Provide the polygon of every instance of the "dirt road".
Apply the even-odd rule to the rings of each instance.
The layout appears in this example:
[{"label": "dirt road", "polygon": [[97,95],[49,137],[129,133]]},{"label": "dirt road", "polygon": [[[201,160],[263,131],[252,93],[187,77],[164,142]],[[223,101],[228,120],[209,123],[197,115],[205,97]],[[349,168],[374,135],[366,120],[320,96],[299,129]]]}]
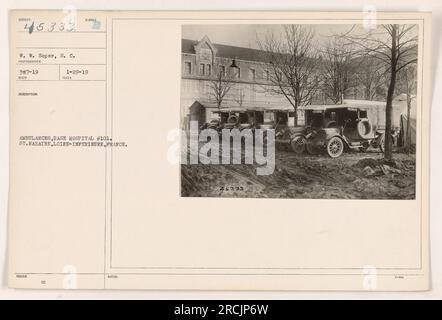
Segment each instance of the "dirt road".
[{"label": "dirt road", "polygon": [[385,165],[382,159],[382,154],[375,150],[370,150],[366,153],[358,152],[352,152],[344,153],[340,158],[332,159],[325,155],[312,156],[308,155],[297,155],[290,151],[281,151],[276,151],[275,170],[272,175],[264,176],[256,175],[256,166],[243,164],[237,165],[182,165],[181,178],[181,184],[182,196],[201,197],[236,197],[259,198],[294,198],[301,199],[305,198],[322,199],[413,199],[415,195],[415,156],[398,153],[394,153],[394,163]]}]

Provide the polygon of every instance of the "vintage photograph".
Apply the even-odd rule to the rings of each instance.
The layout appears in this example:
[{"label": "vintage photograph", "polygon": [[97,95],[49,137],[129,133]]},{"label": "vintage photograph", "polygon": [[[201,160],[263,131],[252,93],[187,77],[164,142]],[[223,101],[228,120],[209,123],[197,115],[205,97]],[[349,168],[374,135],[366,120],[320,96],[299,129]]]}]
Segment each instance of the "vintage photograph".
[{"label": "vintage photograph", "polygon": [[182,146],[181,169],[181,197],[224,197],[316,199],[414,199],[416,186],[416,147],[418,26],[411,24],[346,25],[304,24],[231,25],[183,25],[181,44],[181,112]]}]

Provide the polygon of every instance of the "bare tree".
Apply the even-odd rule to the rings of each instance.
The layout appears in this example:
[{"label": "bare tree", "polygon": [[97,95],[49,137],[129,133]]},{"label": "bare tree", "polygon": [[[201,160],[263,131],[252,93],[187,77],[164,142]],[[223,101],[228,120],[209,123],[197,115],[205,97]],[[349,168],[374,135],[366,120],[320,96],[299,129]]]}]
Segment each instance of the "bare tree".
[{"label": "bare tree", "polygon": [[392,140],[391,136],[392,120],[392,107],[396,86],[397,74],[409,65],[417,62],[417,52],[416,48],[417,44],[417,25],[409,25],[387,24],[381,26],[382,32],[371,32],[361,35],[353,35],[351,31],[355,28],[355,26],[346,34],[341,36],[359,48],[359,54],[366,57],[374,57],[383,63],[389,76],[386,103],[385,146],[384,157],[387,161],[392,159]]},{"label": "bare tree", "polygon": [[410,121],[412,100],[415,98],[417,90],[416,68],[412,65],[410,65],[405,68],[399,72],[398,77],[398,87],[401,92],[405,93],[406,97],[407,109],[407,122],[405,136],[405,148],[407,152],[410,152],[411,146],[411,136]]},{"label": "bare tree", "polygon": [[352,86],[351,79],[352,60],[353,52],[350,45],[349,47],[342,38],[334,37],[328,43],[323,50],[321,67],[321,76],[323,92],[325,93],[326,97],[336,104],[343,103],[344,95],[348,89]]},{"label": "bare tree", "polygon": [[379,64],[375,58],[368,57],[364,59],[358,58],[354,61],[357,65],[354,75],[355,82],[363,87],[364,97],[365,100],[375,100],[379,95],[379,93],[386,85],[387,80],[386,76],[385,67],[381,64]]},{"label": "bare tree", "polygon": [[233,86],[232,77],[228,69],[227,71],[224,66],[217,65],[214,66],[212,76],[209,82],[209,96],[216,102],[218,109],[220,109],[225,97]]},{"label": "bare tree", "polygon": [[273,33],[267,35],[262,39],[258,39],[258,44],[260,48],[265,56],[265,60],[269,63],[270,69],[269,80],[272,84],[264,87],[266,91],[273,94],[283,95],[293,107],[294,111],[294,124],[297,125],[298,121],[298,117],[297,113],[298,107],[310,103],[313,95],[318,90],[319,78],[316,74],[317,62],[318,54],[314,47],[314,41],[315,33],[312,27],[300,25],[284,25],[282,35],[278,36]]}]

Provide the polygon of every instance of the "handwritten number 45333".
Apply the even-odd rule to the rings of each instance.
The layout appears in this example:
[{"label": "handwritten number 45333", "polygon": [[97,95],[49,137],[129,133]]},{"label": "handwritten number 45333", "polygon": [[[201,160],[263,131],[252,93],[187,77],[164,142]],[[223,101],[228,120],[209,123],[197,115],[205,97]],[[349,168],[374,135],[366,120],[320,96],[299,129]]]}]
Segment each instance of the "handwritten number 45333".
[{"label": "handwritten number 45333", "polygon": [[74,31],[75,25],[73,22],[66,23],[62,22],[58,23],[54,22],[47,23],[43,22],[39,23],[31,22],[33,23],[26,23],[24,29],[28,31],[30,34],[36,31],[39,32],[43,31],[50,32],[58,31],[62,32],[64,31],[69,32]]}]

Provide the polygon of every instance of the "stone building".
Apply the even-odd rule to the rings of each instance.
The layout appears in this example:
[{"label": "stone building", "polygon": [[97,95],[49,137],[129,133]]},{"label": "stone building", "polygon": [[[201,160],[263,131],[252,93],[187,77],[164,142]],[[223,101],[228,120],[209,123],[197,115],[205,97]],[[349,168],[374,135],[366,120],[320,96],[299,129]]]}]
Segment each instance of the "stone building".
[{"label": "stone building", "polygon": [[[263,52],[259,50],[212,43],[206,35],[199,41],[182,39],[181,113],[181,122],[183,127],[187,127],[190,119],[196,120],[203,123],[219,117],[217,111],[222,110],[238,111],[243,110],[261,110],[270,112],[262,112],[264,118],[260,121],[271,121],[280,114],[289,124],[293,119],[293,108],[289,102],[284,96],[270,92],[269,86],[272,86],[270,79],[270,67],[264,60]],[[230,89],[223,100],[220,109],[213,95],[212,83],[219,72],[230,75],[229,80]],[[298,112],[298,120],[301,124],[303,120],[301,112]]]}]

